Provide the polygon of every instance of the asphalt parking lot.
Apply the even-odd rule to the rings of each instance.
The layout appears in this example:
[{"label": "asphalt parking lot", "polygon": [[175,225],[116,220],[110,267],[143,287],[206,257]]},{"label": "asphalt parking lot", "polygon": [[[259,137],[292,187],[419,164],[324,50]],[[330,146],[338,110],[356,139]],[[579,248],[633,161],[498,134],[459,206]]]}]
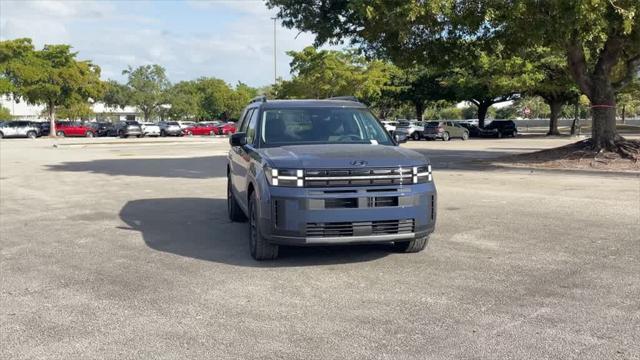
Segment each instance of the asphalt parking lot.
[{"label": "asphalt parking lot", "polygon": [[277,261],[258,263],[249,258],[246,224],[229,223],[226,216],[225,187],[226,139],[214,138],[106,140],[71,139],[5,140],[0,142],[0,239],[1,249],[0,358],[7,359],[247,358],[367,359],[640,359],[640,177],[496,169],[479,165],[478,160],[565,144],[571,140],[544,138],[405,143],[431,157],[439,196],[438,226],[425,252],[414,254],[395,254],[386,246],[285,248]]}]

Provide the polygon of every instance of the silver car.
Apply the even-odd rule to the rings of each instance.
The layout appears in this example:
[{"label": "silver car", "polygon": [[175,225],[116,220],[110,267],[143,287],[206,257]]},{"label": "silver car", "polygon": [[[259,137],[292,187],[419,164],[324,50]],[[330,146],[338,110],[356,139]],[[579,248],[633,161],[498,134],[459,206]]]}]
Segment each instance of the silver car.
[{"label": "silver car", "polygon": [[23,137],[30,138],[34,139],[40,136],[40,127],[28,121],[8,121],[10,122],[5,122],[0,125],[0,138],[19,137]]}]

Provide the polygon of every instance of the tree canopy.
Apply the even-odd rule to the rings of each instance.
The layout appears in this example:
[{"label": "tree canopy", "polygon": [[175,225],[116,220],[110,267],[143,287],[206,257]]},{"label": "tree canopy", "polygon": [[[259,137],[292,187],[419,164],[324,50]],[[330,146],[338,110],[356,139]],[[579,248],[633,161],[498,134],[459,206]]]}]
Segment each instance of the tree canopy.
[{"label": "tree canopy", "polygon": [[0,90],[4,93],[10,93],[33,104],[44,104],[51,122],[51,133],[55,135],[55,120],[57,108],[78,108],[97,99],[102,95],[103,87],[100,77],[100,68],[89,61],[79,61],[69,45],[45,45],[42,50],[35,50],[30,39],[14,39],[0,42]]},{"label": "tree canopy", "polygon": [[549,1],[527,0],[489,1],[410,0],[401,2],[381,0],[267,0],[268,7],[278,7],[278,16],[285,26],[316,34],[316,44],[349,41],[364,51],[390,59],[396,64],[464,64],[466,57],[473,57],[478,50],[490,53],[499,46],[503,46],[507,57],[518,57],[521,49],[543,46],[563,53],[573,80],[582,93],[586,94],[592,102],[594,124],[592,131],[594,149],[616,149],[615,141],[620,140],[615,127],[615,94],[637,77],[640,61],[640,1],[634,0]]},{"label": "tree canopy", "polygon": [[130,98],[130,103],[138,107],[143,113],[145,121],[148,121],[152,115],[158,111],[161,105],[167,103],[166,92],[170,88],[170,83],[166,75],[165,70],[162,66],[155,64],[151,65],[145,65],[135,68],[130,67],[123,71],[123,75],[128,75],[127,85],[129,89],[128,94]]},{"label": "tree canopy", "polygon": [[351,95],[370,105],[379,100],[394,70],[394,67],[380,60],[368,60],[349,51],[319,50],[313,47],[308,47],[299,52],[291,51],[287,54],[292,57],[291,66],[292,80],[282,81],[276,85],[275,91],[280,98],[313,98],[320,99],[335,96],[344,96]]}]

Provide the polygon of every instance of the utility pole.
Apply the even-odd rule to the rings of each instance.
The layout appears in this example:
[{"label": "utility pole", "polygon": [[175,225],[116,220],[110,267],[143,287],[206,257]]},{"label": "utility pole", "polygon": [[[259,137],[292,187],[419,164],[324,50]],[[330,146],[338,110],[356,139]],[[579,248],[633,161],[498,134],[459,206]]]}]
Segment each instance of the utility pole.
[{"label": "utility pole", "polygon": [[276,23],[277,17],[274,17],[270,18],[274,21],[273,32],[273,44],[274,54],[273,52],[274,60],[274,85],[276,84],[277,80],[277,67],[276,48]]}]

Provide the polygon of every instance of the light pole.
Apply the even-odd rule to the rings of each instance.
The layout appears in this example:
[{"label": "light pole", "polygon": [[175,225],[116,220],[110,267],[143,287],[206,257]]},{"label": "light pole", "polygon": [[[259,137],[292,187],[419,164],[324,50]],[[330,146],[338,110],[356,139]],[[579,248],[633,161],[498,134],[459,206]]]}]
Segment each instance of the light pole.
[{"label": "light pole", "polygon": [[276,84],[277,80],[277,67],[276,48],[276,23],[277,17],[272,17],[273,23],[273,42],[274,54],[273,52],[274,60],[274,85]]}]

